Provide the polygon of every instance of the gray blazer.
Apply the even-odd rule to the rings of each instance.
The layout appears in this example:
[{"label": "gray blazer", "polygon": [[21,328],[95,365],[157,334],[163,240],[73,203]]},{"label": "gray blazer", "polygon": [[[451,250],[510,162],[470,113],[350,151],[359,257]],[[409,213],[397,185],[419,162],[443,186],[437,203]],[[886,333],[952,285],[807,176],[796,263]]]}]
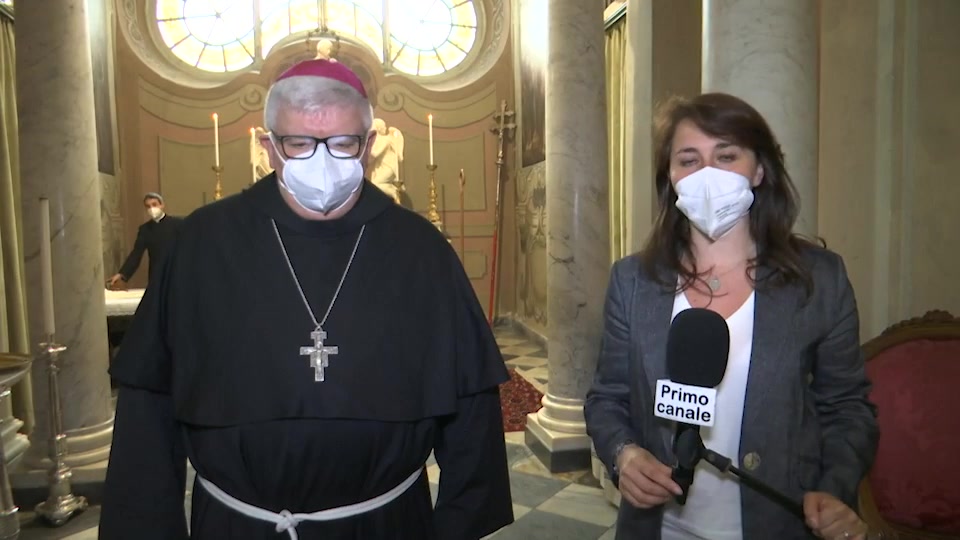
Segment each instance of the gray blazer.
[{"label": "gray blazer", "polygon": [[[753,346],[744,407],[739,455],[735,458],[749,472],[800,502],[805,491],[826,491],[857,510],[857,486],[872,464],[878,440],[875,408],[868,400],[869,388],[859,344],[858,314],[854,295],[841,258],[826,249],[808,248],[802,253],[816,286],[808,300],[802,287],[760,288],[756,291]],[[625,440],[632,440],[668,465],[675,462],[672,452],[673,426],[653,414],[655,381],[667,378],[666,345],[675,295],[644,275],[638,255],[620,260],[614,265],[606,299],[604,331],[596,376],[585,403],[586,426],[598,454],[616,483],[613,467],[615,450]],[[744,540],[813,538],[802,521],[746,486],[741,486],[741,506]],[[624,501],[619,509],[617,540],[659,540],[663,506],[643,511]],[[766,276],[770,270],[760,267],[758,277]]]}]

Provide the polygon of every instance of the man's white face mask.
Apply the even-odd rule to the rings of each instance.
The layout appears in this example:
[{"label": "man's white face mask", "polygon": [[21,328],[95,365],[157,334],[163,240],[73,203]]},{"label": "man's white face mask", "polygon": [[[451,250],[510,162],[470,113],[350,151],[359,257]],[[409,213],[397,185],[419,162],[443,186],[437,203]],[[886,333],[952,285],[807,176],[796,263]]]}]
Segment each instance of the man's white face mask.
[{"label": "man's white face mask", "polygon": [[147,209],[147,211],[151,219],[155,221],[159,220],[164,214],[163,210],[159,207],[154,206]]},{"label": "man's white face mask", "polygon": [[[271,133],[270,138],[284,166],[282,173],[281,184],[294,198],[300,205],[309,210],[327,213],[341,208],[354,193],[361,187],[363,179],[363,170],[360,160],[362,156],[346,158],[334,158],[330,152],[339,152],[337,140],[329,140],[325,143],[318,144],[313,155],[306,159],[287,159],[279,142]],[[353,155],[352,151],[344,155]],[[328,150],[327,144],[332,145]]]},{"label": "man's white face mask", "polygon": [[748,214],[754,198],[749,179],[737,173],[711,167],[705,167],[679,180],[675,186],[678,196],[676,206],[690,221],[698,229],[705,235],[715,241],[731,230],[738,221]]}]

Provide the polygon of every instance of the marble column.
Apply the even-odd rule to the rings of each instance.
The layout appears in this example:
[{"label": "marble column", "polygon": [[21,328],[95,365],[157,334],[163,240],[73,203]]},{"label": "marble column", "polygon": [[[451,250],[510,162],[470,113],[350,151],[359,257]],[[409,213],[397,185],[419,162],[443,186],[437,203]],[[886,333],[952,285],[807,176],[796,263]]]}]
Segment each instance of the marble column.
[{"label": "marble column", "polygon": [[[74,467],[105,462],[112,436],[113,416],[109,381],[100,213],[100,185],[98,177],[92,71],[84,0],[34,0],[16,5],[16,75],[20,137],[21,190],[30,333],[34,345],[43,338],[40,268],[40,198],[50,199],[53,283],[56,341],[67,347],[61,357],[60,384],[63,418],[69,452],[68,464]],[[32,487],[33,482],[46,482],[39,469],[49,467],[48,449],[50,415],[46,365],[40,357],[33,366],[32,378],[36,425],[30,436],[31,447],[24,456],[23,469],[12,474],[15,487]]]},{"label": "marble column", "polygon": [[525,442],[552,472],[590,468],[590,440],[586,434],[583,412],[584,398],[593,378],[602,332],[603,301],[610,270],[607,154],[603,16],[604,0],[551,0],[548,5],[548,58],[546,98],[546,181],[548,327],[548,386],[542,409],[528,418]]},{"label": "marble column", "polygon": [[817,233],[818,169],[818,92],[819,70],[818,47],[818,2],[814,0],[705,0],[703,14],[702,88],[704,92],[720,91],[736,95],[752,105],[764,116],[777,137],[786,157],[786,166],[799,192],[801,209],[795,231],[813,236]]}]

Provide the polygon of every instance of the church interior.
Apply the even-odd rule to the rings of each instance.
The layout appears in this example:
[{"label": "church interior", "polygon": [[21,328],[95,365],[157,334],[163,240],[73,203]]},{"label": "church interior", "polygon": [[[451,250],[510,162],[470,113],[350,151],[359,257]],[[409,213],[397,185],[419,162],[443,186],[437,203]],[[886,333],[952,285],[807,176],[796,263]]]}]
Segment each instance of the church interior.
[{"label": "church interior", "polygon": [[[613,540],[620,496],[587,436],[582,405],[596,370],[611,264],[640,250],[656,221],[652,119],[658,105],[671,96],[722,90],[742,98],[760,110],[778,136],[802,204],[796,231],[820,238],[844,259],[856,296],[864,357],[876,388],[890,388],[880,406],[880,456],[861,486],[860,512],[871,525],[906,538],[960,538],[960,437],[950,412],[960,404],[952,385],[960,382],[960,181],[960,0],[0,0],[0,435],[0,539],[96,539],[100,497],[111,446],[116,396],[107,369],[147,287],[147,264],[116,286],[105,287],[134,247],[147,193],[161,194],[167,215],[181,216],[246,190],[272,171],[263,145],[265,96],[273,81],[296,62],[320,57],[342,63],[359,75],[373,105],[377,138],[365,176],[402,206],[423,216],[447,236],[495,333],[511,378],[501,389],[515,523],[492,535],[497,538]],[[67,493],[85,501],[54,524],[40,504]],[[440,471],[432,459],[426,470],[435,489]],[[900,461],[923,462],[902,472]],[[40,345],[52,336],[58,352]]]}]

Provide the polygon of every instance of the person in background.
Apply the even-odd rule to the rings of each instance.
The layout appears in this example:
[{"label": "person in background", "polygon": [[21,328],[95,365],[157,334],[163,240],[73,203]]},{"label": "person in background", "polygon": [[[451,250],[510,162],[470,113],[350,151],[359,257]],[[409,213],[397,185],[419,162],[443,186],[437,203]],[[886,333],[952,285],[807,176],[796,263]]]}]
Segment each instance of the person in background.
[{"label": "person in background", "polygon": [[170,244],[182,222],[182,218],[166,215],[163,197],[159,193],[151,192],[144,195],[143,204],[149,219],[139,227],[137,237],[133,248],[118,272],[107,280],[107,288],[112,289],[124,288],[126,283],[130,280],[140,266],[145,251],[149,257],[148,276],[148,284],[151,276],[155,275],[161,263],[169,248]]},{"label": "person in background", "polygon": [[[673,99],[661,110],[656,129],[655,179],[660,214],[643,250],[614,264],[606,301],[604,331],[596,376],[584,404],[587,427],[597,452],[622,494],[616,539],[709,540],[863,539],[868,530],[856,513],[858,486],[874,460],[878,439],[875,407],[868,400],[869,386],[861,354],[856,301],[841,256],[792,232],[800,205],[779,146],[768,124],[752,106],[733,96],[713,92],[690,99]],[[718,388],[713,427],[700,427],[706,447],[733,459],[733,463],[802,504],[805,519],[800,519],[771,500],[701,462],[696,469],[685,506],[674,502],[681,489],[672,479],[674,424],[653,415],[656,380],[667,379],[666,342],[672,319],[683,310],[703,307],[722,315],[730,331],[730,349],[724,377]]]}]

